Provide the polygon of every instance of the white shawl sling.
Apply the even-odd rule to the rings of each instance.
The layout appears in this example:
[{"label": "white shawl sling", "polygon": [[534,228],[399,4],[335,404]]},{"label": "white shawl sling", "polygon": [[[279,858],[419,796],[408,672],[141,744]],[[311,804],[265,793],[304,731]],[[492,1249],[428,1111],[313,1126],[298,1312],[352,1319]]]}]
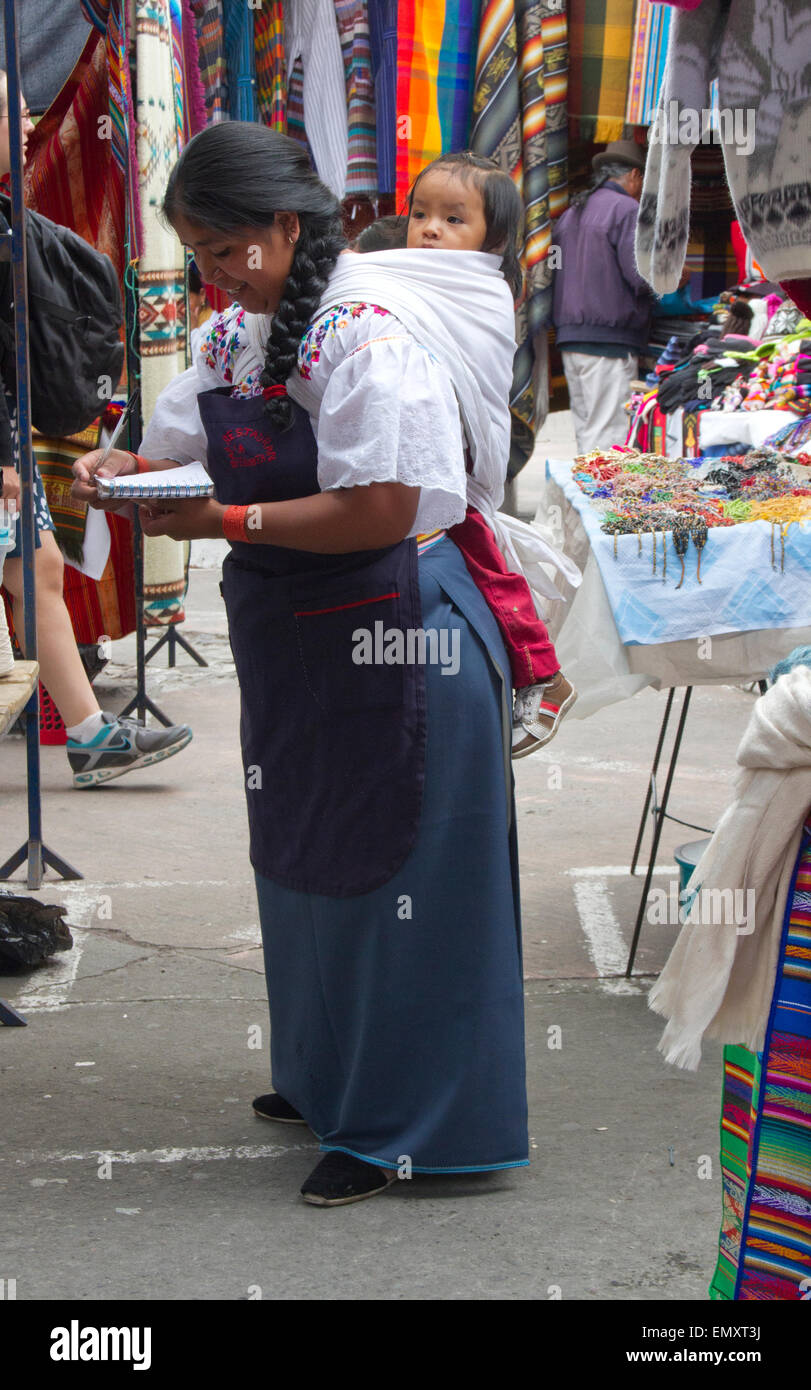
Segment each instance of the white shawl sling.
[{"label": "white shawl sling", "polygon": [[561,597],[543,566],[548,565],[560,570],[573,588],[579,586],[582,576],[577,566],[550,544],[537,528],[498,511],[503,500],[510,446],[510,397],[515,349],[513,297],[500,269],[500,256],[480,252],[415,249],[340,256],[318,308],[319,314],[339,303],[369,302],[394,314],[420,344],[436,357],[448,373],[454,387],[471,456],[472,472],[468,476],[468,501],[489,523],[509,568],[526,576],[539,614],[543,612],[542,600]]}]

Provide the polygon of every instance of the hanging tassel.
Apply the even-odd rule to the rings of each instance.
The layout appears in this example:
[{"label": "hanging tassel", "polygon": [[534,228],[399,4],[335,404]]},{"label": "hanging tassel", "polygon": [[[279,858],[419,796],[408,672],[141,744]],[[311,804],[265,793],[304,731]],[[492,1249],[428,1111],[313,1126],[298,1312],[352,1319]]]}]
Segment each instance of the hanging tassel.
[{"label": "hanging tassel", "polygon": [[703,521],[699,521],[694,526],[691,533],[694,544],[698,553],[697,568],[697,579],[699,584],[701,584],[700,570],[701,564],[701,553],[708,539],[708,529],[706,525]]},{"label": "hanging tassel", "polygon": [[662,578],[663,583],[665,582],[667,570],[667,534],[663,529],[662,534],[662,555],[663,559]]},{"label": "hanging tassel", "polygon": [[674,527],[673,534],[673,545],[676,556],[681,560],[681,574],[679,582],[675,587],[678,589],[682,586],[685,576],[685,558],[689,545],[689,532],[683,527]]}]

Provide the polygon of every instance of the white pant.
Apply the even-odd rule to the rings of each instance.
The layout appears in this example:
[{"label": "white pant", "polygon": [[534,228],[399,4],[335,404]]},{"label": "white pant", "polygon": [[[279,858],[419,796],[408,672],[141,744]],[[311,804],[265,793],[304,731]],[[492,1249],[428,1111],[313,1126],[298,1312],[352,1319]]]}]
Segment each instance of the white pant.
[{"label": "white pant", "polygon": [[562,358],[569,391],[570,402],[578,449],[582,455],[600,447],[607,449],[613,444],[624,444],[629,430],[629,417],[624,408],[631,395],[630,384],[638,375],[638,357],[630,353],[625,358],[613,358],[562,350]]}]

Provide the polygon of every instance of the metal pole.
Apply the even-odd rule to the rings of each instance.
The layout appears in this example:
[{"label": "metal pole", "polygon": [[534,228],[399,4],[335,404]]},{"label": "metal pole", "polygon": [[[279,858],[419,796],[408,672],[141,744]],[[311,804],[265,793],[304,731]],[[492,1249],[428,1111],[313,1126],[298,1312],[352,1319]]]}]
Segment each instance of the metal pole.
[{"label": "metal pole", "polygon": [[[4,0],[9,146],[11,171],[12,249],[17,397],[17,444],[21,485],[21,515],[19,521],[22,542],[25,656],[30,660],[37,660],[35,572],[34,466],[31,444],[30,383],[28,334],[28,294],[25,211],[23,199],[23,172],[21,116],[21,89],[15,0]],[[42,851],[38,685],[26,706],[28,810],[28,888],[39,888],[42,880]]]}]

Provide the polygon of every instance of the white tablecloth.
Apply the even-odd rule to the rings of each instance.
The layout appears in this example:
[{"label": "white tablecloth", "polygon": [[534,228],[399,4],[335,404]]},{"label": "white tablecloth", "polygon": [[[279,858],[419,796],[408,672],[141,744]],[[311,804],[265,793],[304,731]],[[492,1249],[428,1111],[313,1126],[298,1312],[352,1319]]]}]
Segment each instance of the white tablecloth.
[{"label": "white tablecloth", "polygon": [[[584,571],[581,587],[574,591],[559,574],[554,579],[566,601],[552,605],[546,620],[563,670],[577,688],[580,696],[571,714],[581,719],[646,687],[665,688],[673,686],[728,684],[762,678],[770,666],[798,645],[811,644],[811,626],[767,627],[750,631],[710,634],[699,632],[685,638],[642,645],[625,645],[620,637],[611,603],[582,517],[555,476],[546,480],[537,515],[537,522],[551,530],[562,549]],[[550,460],[547,465],[561,480],[572,465]],[[690,565],[695,566],[695,554],[691,546]],[[682,596],[681,592],[672,594],[674,602]]]}]

